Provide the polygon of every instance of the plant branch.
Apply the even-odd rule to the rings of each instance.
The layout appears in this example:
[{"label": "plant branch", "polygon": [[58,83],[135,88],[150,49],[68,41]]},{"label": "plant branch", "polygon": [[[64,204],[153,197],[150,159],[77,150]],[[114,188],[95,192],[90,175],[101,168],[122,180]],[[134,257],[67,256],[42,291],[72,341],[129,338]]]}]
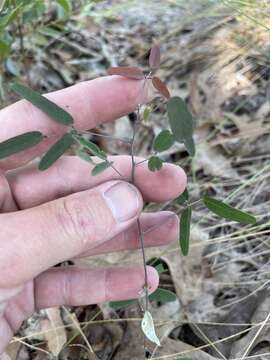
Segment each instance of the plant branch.
[{"label": "plant branch", "polygon": [[[137,224],[142,252],[143,260],[145,282],[144,286],[145,300],[145,311],[148,311],[149,305],[149,301],[148,297],[149,293],[148,279],[147,270],[146,258],[144,241],[144,237],[139,217],[137,220]],[[135,175],[136,165],[134,152],[135,142],[136,135],[140,124],[140,103],[137,108],[136,116],[136,120],[133,129],[133,135],[131,143],[131,160],[132,164],[131,175],[131,183],[135,185]]]}]

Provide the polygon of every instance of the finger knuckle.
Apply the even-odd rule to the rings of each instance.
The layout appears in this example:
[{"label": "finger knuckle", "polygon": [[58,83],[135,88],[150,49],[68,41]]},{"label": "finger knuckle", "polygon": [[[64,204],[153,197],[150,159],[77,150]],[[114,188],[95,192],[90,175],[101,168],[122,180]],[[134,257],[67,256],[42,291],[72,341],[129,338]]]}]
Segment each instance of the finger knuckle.
[{"label": "finger knuckle", "polygon": [[88,208],[83,202],[76,198],[72,199],[63,199],[60,204],[60,209],[58,209],[58,217],[62,230],[63,234],[70,239],[76,239],[76,242],[81,250],[83,250],[89,238],[93,239],[95,234],[95,227],[91,209]]}]

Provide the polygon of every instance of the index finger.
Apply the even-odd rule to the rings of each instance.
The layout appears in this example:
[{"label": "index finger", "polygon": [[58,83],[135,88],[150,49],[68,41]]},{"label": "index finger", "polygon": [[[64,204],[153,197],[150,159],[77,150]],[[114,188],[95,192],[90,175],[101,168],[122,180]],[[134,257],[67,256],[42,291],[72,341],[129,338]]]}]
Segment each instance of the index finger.
[{"label": "index finger", "polygon": [[[73,117],[75,122],[74,125],[78,130],[90,129],[102,123],[114,120],[134,110],[138,104],[144,102],[147,96],[147,86],[144,86],[144,81],[128,79],[118,76],[110,76],[98,78],[94,80],[82,82],[67,88],[47,94],[46,97],[70,113]],[[0,111],[0,119],[1,123],[0,134],[0,142],[28,131],[39,131],[48,136],[49,138],[30,149],[9,157],[0,161],[0,168],[7,170],[20,166],[47,150],[50,145],[56,141],[58,137],[66,131],[66,127],[58,124],[44,113],[29,102],[25,100],[20,101],[7,107]]]}]

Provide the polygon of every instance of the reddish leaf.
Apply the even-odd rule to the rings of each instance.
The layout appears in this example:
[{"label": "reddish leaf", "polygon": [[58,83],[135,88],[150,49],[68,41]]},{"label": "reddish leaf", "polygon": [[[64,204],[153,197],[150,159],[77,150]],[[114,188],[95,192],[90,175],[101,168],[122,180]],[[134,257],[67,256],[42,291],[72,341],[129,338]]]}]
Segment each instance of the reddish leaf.
[{"label": "reddish leaf", "polygon": [[151,49],[149,59],[149,64],[151,68],[158,68],[160,65],[160,49],[159,45],[154,45]]},{"label": "reddish leaf", "polygon": [[153,77],[152,80],[153,85],[164,97],[169,98],[170,98],[170,93],[167,87],[163,81],[159,78],[157,77]]},{"label": "reddish leaf", "polygon": [[137,79],[143,79],[144,77],[143,71],[140,69],[136,67],[128,67],[122,66],[124,67],[112,67],[108,69],[108,74],[111,75],[118,75],[123,76],[128,78]]}]

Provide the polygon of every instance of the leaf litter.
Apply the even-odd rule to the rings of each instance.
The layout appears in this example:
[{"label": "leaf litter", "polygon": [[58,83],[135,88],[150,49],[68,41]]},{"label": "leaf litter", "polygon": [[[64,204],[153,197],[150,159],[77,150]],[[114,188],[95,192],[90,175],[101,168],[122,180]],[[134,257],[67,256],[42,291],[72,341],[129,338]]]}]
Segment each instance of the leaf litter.
[{"label": "leaf litter", "polygon": [[[267,323],[262,326],[269,313],[269,167],[269,85],[270,73],[267,55],[270,48],[269,33],[261,25],[255,25],[244,13],[251,15],[243,3],[242,15],[230,8],[210,2],[203,5],[198,2],[183,3],[179,8],[175,4],[148,2],[144,7],[140,1],[126,5],[106,1],[95,5],[95,14],[99,14],[99,22],[86,23],[82,13],[65,25],[71,30],[67,35],[48,40],[46,54],[35,39],[25,40],[25,46],[34,54],[29,69],[29,77],[35,89],[48,92],[105,74],[108,67],[146,65],[146,54],[157,36],[162,47],[163,63],[157,74],[168,86],[171,96],[179,96],[187,100],[196,120],[195,138],[197,154],[192,164],[183,146],[177,144],[168,152],[164,151],[162,160],[181,164],[188,173],[190,202],[207,193],[229,201],[233,205],[255,213],[259,223],[254,228],[240,227],[231,221],[217,220],[198,205],[194,212],[191,233],[190,255],[186,258],[181,257],[176,243],[162,249],[147,249],[148,259],[160,257],[168,270],[161,275],[160,286],[176,293],[179,302],[162,305],[153,302],[151,311],[162,347],[157,349],[149,344],[152,359],[184,357],[203,360],[221,359],[220,352],[226,359],[241,358],[244,354],[266,360],[269,352],[270,336]],[[115,312],[108,305],[71,308],[70,312],[76,314],[82,330],[100,359],[138,359],[141,354],[143,341],[139,325],[141,312],[137,305]],[[57,321],[44,316],[44,312],[37,313],[23,325],[17,336],[28,343],[10,351],[15,360],[21,352],[25,359],[38,359],[38,351],[31,349],[32,344],[57,355],[59,359],[88,357],[83,339],[63,313],[56,309]],[[148,156],[154,135],[165,129],[164,115],[165,109],[161,104],[147,119],[136,144],[138,155]],[[140,253],[135,251],[81,260],[76,262],[99,266],[140,262]],[[105,133],[118,137],[129,136],[132,132],[134,113],[121,119],[121,125],[107,124],[95,129],[98,134]],[[112,154],[128,152],[122,141],[115,142],[92,135],[92,139],[103,149]],[[163,209],[171,209],[181,214],[182,207],[175,203],[162,205]],[[162,207],[157,204],[147,204],[146,211],[158,210]],[[18,64],[20,72],[25,76],[24,70]],[[75,26],[80,19],[81,26]],[[106,7],[110,3],[110,12]],[[15,101],[12,97],[7,102]]]}]

